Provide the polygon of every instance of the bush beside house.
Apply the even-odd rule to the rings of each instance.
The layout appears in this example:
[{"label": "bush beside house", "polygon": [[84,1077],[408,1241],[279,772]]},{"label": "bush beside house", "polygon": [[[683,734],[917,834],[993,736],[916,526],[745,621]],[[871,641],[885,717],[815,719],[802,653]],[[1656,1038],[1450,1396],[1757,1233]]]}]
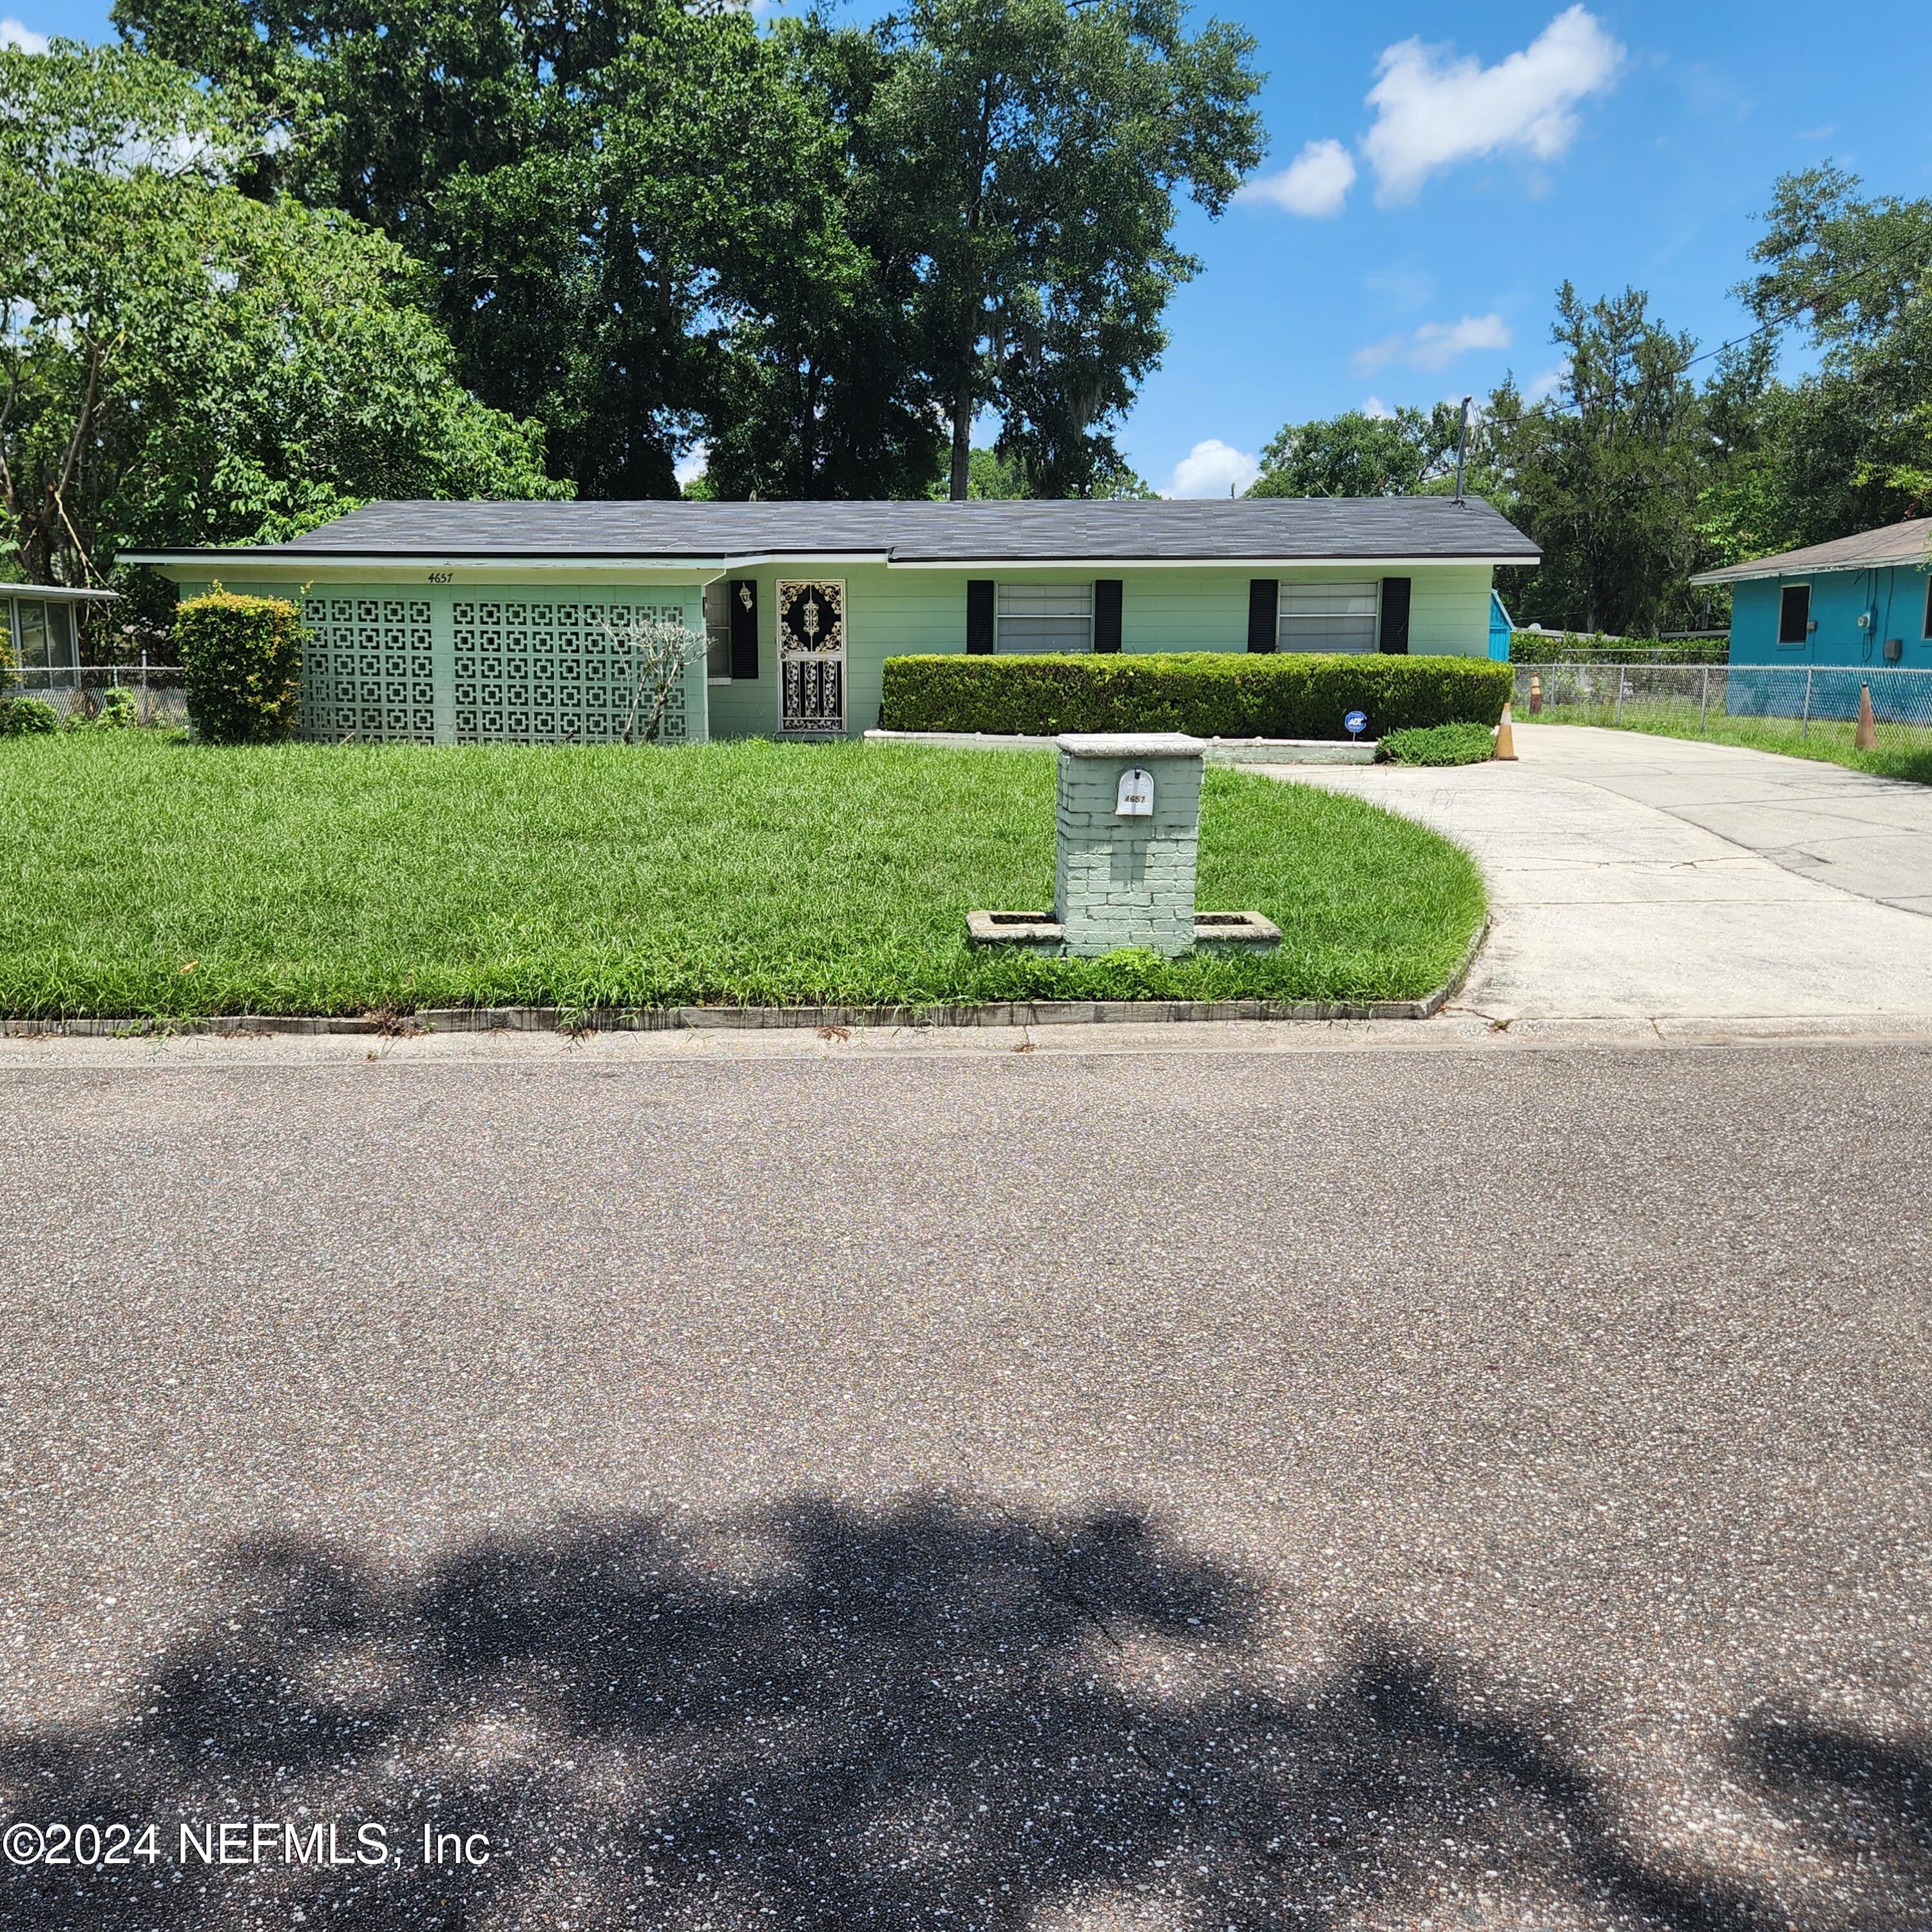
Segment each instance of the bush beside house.
[{"label": "bush beside house", "polygon": [[1204,736],[1338,740],[1348,736],[1343,718],[1358,709],[1366,715],[1366,736],[1462,722],[1495,725],[1513,688],[1509,666],[1472,657],[1197,652],[1107,656],[908,656],[885,661],[880,724],[885,729],[1034,734],[1103,730],[1180,730]]},{"label": "bush beside house", "polygon": [[292,736],[297,719],[300,666],[300,620],[296,607],[286,600],[230,593],[219,588],[182,603],[175,616],[174,634],[184,676],[186,703],[190,722],[200,737],[212,744],[274,743]]},{"label": "bush beside house", "polygon": [[1474,723],[1454,723],[1433,727],[1399,730],[1383,734],[1379,742],[1378,755],[1382,762],[1408,766],[1443,766],[1489,761],[1495,754],[1495,740],[1490,727]]},{"label": "bush beside house", "polygon": [[51,704],[38,698],[24,696],[8,700],[0,697],[0,736],[27,736],[57,732],[60,728],[60,716]]}]

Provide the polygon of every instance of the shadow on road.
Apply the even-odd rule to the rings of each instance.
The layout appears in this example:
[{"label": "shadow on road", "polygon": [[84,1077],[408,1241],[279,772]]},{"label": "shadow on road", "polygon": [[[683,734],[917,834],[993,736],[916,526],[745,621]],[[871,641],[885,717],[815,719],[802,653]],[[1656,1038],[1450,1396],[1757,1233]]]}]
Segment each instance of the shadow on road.
[{"label": "shadow on road", "polygon": [[[38,1868],[0,1874],[0,1927],[604,1928],[962,1928],[1544,1924],[1730,1928],[1922,1927],[1932,1916],[1932,1822],[1927,1758],[1773,1714],[1740,1738],[1730,1794],[1776,1820],[1790,1868],[1736,1858],[1705,1865],[1639,1840],[1552,1720],[1503,1710],[1494,1690],[1378,1633],[1316,1683],[1273,1675],[1248,1587],[1124,1513],[1052,1520],[928,1499],[875,1514],[803,1500],[753,1518],[604,1520],[470,1546],[426,1574],[380,1572],[340,1550],[288,1540],[238,1549],[212,1615],[158,1661],[117,1725],[0,1738],[0,1810],[10,1821],[154,1821],[160,1856],[110,1870]],[[260,1862],[215,1868],[178,1855],[181,1824],[268,1820]],[[362,1824],[380,1824],[399,1861],[326,1869],[291,1860],[328,1820],[350,1858]],[[452,1839],[442,1868],[421,1864],[424,1825]],[[488,1862],[459,1864],[453,1840],[488,1834]]]}]

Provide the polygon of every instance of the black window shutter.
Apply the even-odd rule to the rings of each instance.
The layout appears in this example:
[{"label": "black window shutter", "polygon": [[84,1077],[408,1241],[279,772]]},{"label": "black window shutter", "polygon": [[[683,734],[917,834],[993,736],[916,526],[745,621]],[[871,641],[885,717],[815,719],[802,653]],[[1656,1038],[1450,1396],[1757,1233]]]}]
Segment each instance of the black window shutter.
[{"label": "black window shutter", "polygon": [[1272,652],[1276,649],[1278,633],[1279,585],[1278,580],[1250,579],[1248,622],[1247,650],[1252,652]]},{"label": "black window shutter", "polygon": [[755,680],[760,674],[756,580],[734,580],[728,584],[729,616],[730,676],[734,680]]},{"label": "black window shutter", "polygon": [[992,580],[968,580],[967,585],[967,651],[971,654],[990,655],[994,651],[995,584]]},{"label": "black window shutter", "polygon": [[1412,580],[1406,577],[1384,577],[1382,581],[1380,650],[1384,653],[1407,654],[1409,649],[1410,612]]},{"label": "black window shutter", "polygon": [[1116,653],[1120,652],[1122,636],[1123,580],[1096,580],[1094,586],[1094,622],[1093,648],[1096,652]]}]

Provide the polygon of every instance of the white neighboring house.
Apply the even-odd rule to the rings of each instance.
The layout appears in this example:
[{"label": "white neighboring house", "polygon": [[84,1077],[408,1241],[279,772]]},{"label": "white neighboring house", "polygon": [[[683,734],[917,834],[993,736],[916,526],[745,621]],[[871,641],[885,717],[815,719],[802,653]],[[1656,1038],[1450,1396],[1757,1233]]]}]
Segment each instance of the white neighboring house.
[{"label": "white neighboring house", "polygon": [[15,665],[14,684],[27,692],[79,690],[81,682],[78,623],[83,605],[115,602],[118,593],[62,586],[0,582],[0,657],[10,658]]}]

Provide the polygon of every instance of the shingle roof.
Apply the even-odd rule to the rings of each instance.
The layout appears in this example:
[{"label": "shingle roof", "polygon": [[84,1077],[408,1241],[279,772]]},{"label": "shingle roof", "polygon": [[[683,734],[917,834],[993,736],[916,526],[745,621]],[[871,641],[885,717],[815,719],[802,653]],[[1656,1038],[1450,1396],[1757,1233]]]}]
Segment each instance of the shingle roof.
[{"label": "shingle roof", "polygon": [[172,561],[205,556],[518,556],[647,560],[703,557],[886,556],[897,562],[1102,561],[1459,560],[1535,563],[1540,550],[1488,504],[1476,498],[1414,497],[1168,501],[706,502],[673,500],[614,502],[386,502],[370,504],[290,543],[238,550],[144,552],[139,560]]},{"label": "shingle roof", "polygon": [[1932,544],[1932,517],[1906,520],[1892,526],[1693,576],[1690,581],[1696,585],[1718,584],[1821,572],[1925,563]]}]

